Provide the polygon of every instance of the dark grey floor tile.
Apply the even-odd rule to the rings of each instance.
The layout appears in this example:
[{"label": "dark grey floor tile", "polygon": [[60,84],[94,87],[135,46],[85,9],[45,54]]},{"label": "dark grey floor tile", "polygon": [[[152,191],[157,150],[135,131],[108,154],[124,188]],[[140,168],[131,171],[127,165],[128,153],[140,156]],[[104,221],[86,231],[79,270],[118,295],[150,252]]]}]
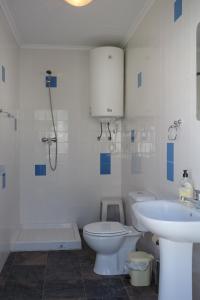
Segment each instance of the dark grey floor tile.
[{"label": "dark grey floor tile", "polygon": [[71,280],[73,279],[69,280],[51,281],[49,281],[45,282],[44,289],[44,296],[46,300],[53,299],[60,299],[65,298],[67,299],[80,298],[85,296],[83,283],[82,280]]},{"label": "dark grey floor tile", "polygon": [[158,300],[158,295],[140,295],[142,296],[138,299],[141,300]]},{"label": "dark grey floor tile", "polygon": [[5,285],[8,278],[10,274],[11,268],[10,266],[10,269],[6,268],[3,268],[3,269],[0,274],[0,288],[3,288]]},{"label": "dark grey floor tile", "polygon": [[99,275],[94,272],[94,263],[92,262],[84,262],[86,263],[81,263],[80,266],[81,274],[83,279],[94,279],[99,280],[103,279],[103,280],[107,278],[108,279],[117,278],[121,278],[121,276],[107,276]]},{"label": "dark grey floor tile", "polygon": [[142,295],[138,296],[137,297],[135,296],[129,296],[129,300],[158,300],[158,295]]},{"label": "dark grey floor tile", "polygon": [[142,289],[143,288],[139,287],[126,286],[126,289],[129,296],[134,298],[135,297],[136,299],[140,297],[142,293]]},{"label": "dark grey floor tile", "polygon": [[103,297],[88,297],[85,299],[90,300],[103,300]]},{"label": "dark grey floor tile", "polygon": [[80,263],[80,268],[81,274],[84,279],[91,279],[89,278],[97,279],[101,279],[102,277],[102,276],[95,274],[93,268],[94,270],[94,264],[95,263],[91,262]]},{"label": "dark grey floor tile", "polygon": [[107,296],[102,298],[102,300],[129,300],[129,296],[127,295],[123,296],[118,296],[120,297],[116,296]]},{"label": "dark grey floor tile", "polygon": [[15,252],[11,252],[8,257],[4,266],[5,267],[7,267],[13,265],[13,261],[14,263],[16,253]]},{"label": "dark grey floor tile", "polygon": [[131,283],[130,285],[130,276],[128,275],[123,275],[122,274],[121,279],[123,283],[125,287],[126,286],[130,287]]},{"label": "dark grey floor tile", "polygon": [[0,295],[0,299],[5,300],[42,300],[42,285],[35,285],[30,283],[16,282],[12,281],[8,281],[5,286],[5,288],[1,291]]},{"label": "dark grey floor tile", "polygon": [[3,277],[2,274],[0,274],[0,288],[4,288],[5,285],[8,277],[10,275],[8,274],[6,278],[5,274]]},{"label": "dark grey floor tile", "polygon": [[151,287],[138,287],[128,286],[130,287],[126,287],[127,292],[131,300],[136,300],[134,299],[143,300],[153,300],[158,298],[158,297],[155,291],[154,287],[150,286]]},{"label": "dark grey floor tile", "polygon": [[32,285],[37,285],[44,281],[44,275],[45,267],[41,266],[13,266],[9,276],[8,281],[13,281],[17,283],[29,283]]},{"label": "dark grey floor tile", "polygon": [[48,281],[55,281],[72,279],[81,279],[81,273],[79,265],[70,265],[72,264],[64,265],[57,265],[59,266],[51,265],[51,264],[47,266],[45,274],[45,280]]},{"label": "dark grey floor tile", "polygon": [[48,253],[46,252],[39,252],[35,251],[37,252],[20,252],[15,254],[14,265],[28,265],[39,266],[43,266],[47,264],[47,259]]},{"label": "dark grey floor tile", "polygon": [[1,269],[0,278],[0,288],[3,288],[4,287],[7,280],[10,274],[13,264],[15,258],[15,254],[13,253],[11,253],[8,257],[4,265],[2,271]]},{"label": "dark grey floor tile", "polygon": [[42,299],[42,292],[44,276],[44,267],[28,266],[13,266],[4,287],[0,291],[0,299],[7,300],[5,299],[11,300],[9,299],[16,300],[38,300]]},{"label": "dark grey floor tile", "polygon": [[81,298],[83,297],[79,298],[67,298],[69,297],[65,298],[61,297],[63,298],[43,298],[43,300],[59,300],[57,299],[62,300],[89,300],[86,298]]},{"label": "dark grey floor tile", "polygon": [[93,263],[94,266],[95,260],[95,254],[92,252],[87,251],[83,251],[81,256],[80,254],[79,257],[79,262],[82,263]]},{"label": "dark grey floor tile", "polygon": [[84,280],[85,286],[86,295],[88,298],[91,297],[104,297],[105,299],[108,297],[114,297],[112,298],[121,297],[127,297],[127,293],[124,286],[123,285],[120,278],[109,278],[107,277],[103,279],[86,279]]},{"label": "dark grey floor tile", "polygon": [[116,278],[121,278],[118,276],[107,276],[99,275],[94,273],[94,263],[92,262],[84,262],[86,263],[82,263],[81,262],[80,267],[82,278],[86,280],[87,279],[94,279],[99,280],[109,278],[109,279]]},{"label": "dark grey floor tile", "polygon": [[48,257],[47,264],[50,265],[56,265],[54,266],[63,265],[79,265],[79,258],[77,252],[73,253],[73,251],[53,251],[48,253]]},{"label": "dark grey floor tile", "polygon": [[146,295],[151,296],[152,294],[152,296],[156,295],[156,291],[154,286],[149,286],[147,287],[141,287],[141,291],[142,295]]}]

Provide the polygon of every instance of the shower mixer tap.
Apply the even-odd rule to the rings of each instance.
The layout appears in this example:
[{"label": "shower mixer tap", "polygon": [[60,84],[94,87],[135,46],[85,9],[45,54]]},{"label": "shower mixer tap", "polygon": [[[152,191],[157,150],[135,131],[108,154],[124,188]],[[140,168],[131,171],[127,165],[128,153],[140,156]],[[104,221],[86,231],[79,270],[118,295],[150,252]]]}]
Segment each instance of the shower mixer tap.
[{"label": "shower mixer tap", "polygon": [[56,143],[57,142],[57,138],[56,137],[52,138],[43,137],[41,140],[43,143],[47,143],[52,144],[50,143],[55,142]]}]

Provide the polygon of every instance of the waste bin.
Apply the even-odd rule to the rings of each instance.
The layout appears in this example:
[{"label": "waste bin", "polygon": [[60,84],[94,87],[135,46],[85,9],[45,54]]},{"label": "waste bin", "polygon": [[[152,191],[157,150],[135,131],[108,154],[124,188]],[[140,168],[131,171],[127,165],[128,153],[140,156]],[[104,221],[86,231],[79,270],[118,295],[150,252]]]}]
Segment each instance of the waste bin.
[{"label": "waste bin", "polygon": [[134,286],[149,286],[151,283],[152,263],[152,262],[154,258],[152,255],[145,252],[141,252],[137,251],[138,252],[133,252],[129,253],[128,258],[128,264],[129,274],[131,278],[131,284]]}]

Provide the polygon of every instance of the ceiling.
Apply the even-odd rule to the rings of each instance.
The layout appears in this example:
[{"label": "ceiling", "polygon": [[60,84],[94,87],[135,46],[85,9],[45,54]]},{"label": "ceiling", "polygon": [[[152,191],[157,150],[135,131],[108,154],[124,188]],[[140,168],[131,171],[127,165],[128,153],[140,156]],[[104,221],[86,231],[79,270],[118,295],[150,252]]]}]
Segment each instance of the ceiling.
[{"label": "ceiling", "polygon": [[129,36],[144,16],[154,1],[152,0],[95,0],[88,6],[80,8],[74,8],[62,0],[0,0],[0,4],[4,11],[16,37],[22,46],[40,45],[56,47],[60,46],[67,47],[88,47],[108,45],[123,45],[128,40]]}]

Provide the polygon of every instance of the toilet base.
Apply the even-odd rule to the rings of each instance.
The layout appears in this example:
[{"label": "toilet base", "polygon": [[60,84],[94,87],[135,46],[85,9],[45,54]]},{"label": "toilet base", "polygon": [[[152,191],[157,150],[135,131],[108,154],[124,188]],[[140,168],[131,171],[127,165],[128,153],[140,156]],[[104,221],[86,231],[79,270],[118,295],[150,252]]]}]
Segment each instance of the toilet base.
[{"label": "toilet base", "polygon": [[119,254],[117,253],[115,254],[105,255],[101,254],[97,254],[96,257],[94,268],[94,272],[99,275],[108,275],[106,276],[113,275],[118,275],[127,274],[128,272],[124,270],[124,265],[122,266],[120,266],[119,259]]},{"label": "toilet base", "polygon": [[136,244],[140,236],[140,233],[136,236],[127,235],[122,244],[120,248],[117,252],[109,254],[105,254],[99,253],[97,251],[94,269],[94,272],[99,275],[108,275],[106,276],[113,275],[123,275],[128,274],[128,270],[126,267],[126,262],[128,258],[128,253],[136,250]]}]

